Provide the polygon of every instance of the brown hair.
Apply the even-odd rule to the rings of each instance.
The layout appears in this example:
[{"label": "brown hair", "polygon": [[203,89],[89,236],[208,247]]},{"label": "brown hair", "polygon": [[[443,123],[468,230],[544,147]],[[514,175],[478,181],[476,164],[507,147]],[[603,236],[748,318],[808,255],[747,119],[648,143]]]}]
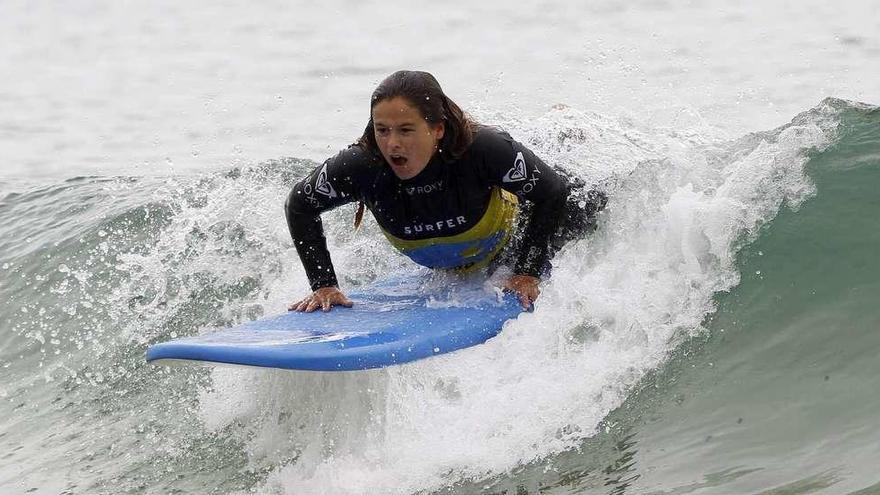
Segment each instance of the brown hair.
[{"label": "brown hair", "polygon": [[439,144],[439,152],[442,158],[447,159],[459,158],[463,154],[473,141],[476,125],[463,110],[445,95],[438,81],[429,72],[400,70],[392,74],[382,81],[372,94],[370,106],[371,116],[362,135],[357,142],[359,146],[379,156],[379,150],[375,139],[372,116],[372,109],[380,102],[397,97],[403,97],[420,112],[429,124],[445,123],[444,135]]}]

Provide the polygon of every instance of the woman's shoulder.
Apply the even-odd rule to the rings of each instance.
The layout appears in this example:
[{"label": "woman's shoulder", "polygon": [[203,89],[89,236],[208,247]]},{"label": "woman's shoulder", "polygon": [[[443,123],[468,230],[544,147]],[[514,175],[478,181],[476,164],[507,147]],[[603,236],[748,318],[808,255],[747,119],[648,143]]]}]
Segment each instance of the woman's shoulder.
[{"label": "woman's shoulder", "polygon": [[381,158],[377,156],[373,153],[367,150],[360,145],[355,143],[340,151],[335,155],[329,159],[336,164],[344,166],[365,166],[369,167],[381,164]]},{"label": "woman's shoulder", "polygon": [[489,125],[481,124],[474,131],[473,145],[485,145],[500,141],[508,141],[512,139],[509,133],[499,127]]},{"label": "woman's shoulder", "polygon": [[483,155],[509,152],[514,141],[509,133],[498,127],[486,125],[480,125],[475,131],[472,144],[469,149],[470,152]]},{"label": "woman's shoulder", "polygon": [[361,146],[357,144],[353,144],[329,158],[315,171],[319,174],[326,173],[326,178],[334,183],[349,184],[353,188],[359,190],[372,184],[380,177],[384,175],[383,160]]}]

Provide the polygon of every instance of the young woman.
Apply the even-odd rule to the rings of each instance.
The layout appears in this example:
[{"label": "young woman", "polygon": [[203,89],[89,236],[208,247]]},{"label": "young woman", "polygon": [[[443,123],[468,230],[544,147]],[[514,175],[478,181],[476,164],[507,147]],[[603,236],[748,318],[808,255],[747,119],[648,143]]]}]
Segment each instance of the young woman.
[{"label": "young woman", "polygon": [[435,269],[474,270],[511,259],[514,271],[504,288],[516,293],[525,308],[538,298],[540,275],[547,273],[551,256],[567,241],[595,228],[595,214],[605,206],[606,196],[598,191],[585,192],[503,131],[476,124],[444,94],[437,80],[428,72],[398,71],[384,80],[374,91],[371,101],[371,117],[361,138],[353,145],[331,158],[294,186],[286,202],[287,223],[313,292],[290,306],[290,310],[310,312],[320,308],[328,312],[333,305],[350,307],[353,303],[339,290],[319,214],[340,205],[360,201],[355,223],[359,223],[366,204],[391,244],[417,263]]}]

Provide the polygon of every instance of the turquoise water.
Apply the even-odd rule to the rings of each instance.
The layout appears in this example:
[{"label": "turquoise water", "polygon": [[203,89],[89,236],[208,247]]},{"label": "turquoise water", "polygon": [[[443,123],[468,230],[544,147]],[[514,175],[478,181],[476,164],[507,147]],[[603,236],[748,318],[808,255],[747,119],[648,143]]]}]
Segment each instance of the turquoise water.
[{"label": "turquoise water", "polygon": [[[796,211],[784,210],[738,255],[742,282],[729,293],[717,295],[718,311],[706,321],[706,334],[680,348],[667,369],[656,379],[665,398],[673,398],[650,408],[650,415],[659,417],[636,435],[642,456],[636,455],[643,474],[636,486],[679,492],[702,485],[718,487],[729,493],[849,493],[870,487],[878,489],[877,460],[880,456],[880,437],[874,427],[878,406],[877,389],[880,312],[880,262],[876,256],[880,240],[880,198],[877,194],[880,177],[880,112],[851,110],[843,113],[839,139],[824,152],[812,155],[805,170],[816,185],[816,195]],[[669,467],[663,481],[655,473],[658,467]]]},{"label": "turquoise water", "polygon": [[[315,163],[294,158],[204,175],[143,178],[81,177],[55,183],[4,183],[0,209],[0,368],[0,491],[11,493],[357,493],[375,486],[382,493],[873,493],[880,490],[877,380],[880,312],[880,220],[880,114],[875,108],[829,99],[779,129],[719,143],[689,141],[690,153],[664,155],[670,148],[662,134],[642,135],[658,158],[634,156],[631,170],[607,178],[614,197],[598,234],[563,251],[535,314],[513,324],[487,346],[414,365],[357,374],[299,373],[145,365],[142,354],[150,343],[279,312],[303,280],[282,221],[281,202],[293,181]],[[349,287],[372,279],[403,260],[386,246],[374,224],[355,236],[347,227],[352,211],[336,211],[326,219],[335,255]],[[566,113],[551,141],[532,133],[533,144],[547,153],[588,144],[608,154],[616,148],[571,132],[608,126],[606,121]]]}]

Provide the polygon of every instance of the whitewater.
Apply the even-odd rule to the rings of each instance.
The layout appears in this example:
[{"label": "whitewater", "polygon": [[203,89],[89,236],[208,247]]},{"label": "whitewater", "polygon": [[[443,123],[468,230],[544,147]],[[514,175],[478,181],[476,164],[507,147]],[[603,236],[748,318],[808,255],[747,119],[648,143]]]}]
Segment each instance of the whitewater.
[{"label": "whitewater", "polygon": [[[0,83],[0,493],[513,494],[880,493],[878,419],[880,247],[880,83],[880,12],[870,1],[832,8],[822,2],[758,7],[759,3],[638,2],[628,6],[524,3],[517,11],[492,2],[469,8],[368,3],[221,5],[70,3],[51,8],[14,1],[0,7],[3,72],[20,75]],[[370,90],[389,72],[400,67],[428,69],[478,121],[500,126],[552,164],[608,191],[610,201],[593,236],[568,244],[556,257],[534,311],[507,323],[500,335],[483,345],[409,364],[364,372],[322,373],[223,367],[158,367],[143,362],[148,345],[283,312],[308,287],[284,222],[282,204],[293,183],[363,131]],[[354,208],[342,207],[322,218],[342,288],[357,287],[409,263],[389,246],[370,217],[358,233],[350,229]],[[409,40],[439,36],[445,43],[410,44],[387,38],[388,32]]]}]

